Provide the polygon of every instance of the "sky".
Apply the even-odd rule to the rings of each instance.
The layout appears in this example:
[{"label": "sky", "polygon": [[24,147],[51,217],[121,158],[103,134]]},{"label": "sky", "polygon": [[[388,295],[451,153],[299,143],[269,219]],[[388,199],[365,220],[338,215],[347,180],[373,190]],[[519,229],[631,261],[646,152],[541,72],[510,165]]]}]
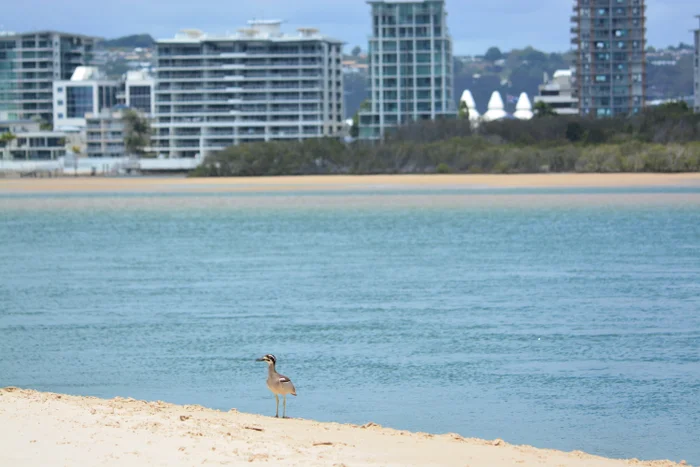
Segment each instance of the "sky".
[{"label": "sky", "polygon": [[[0,18],[0,29],[18,32],[49,29],[112,38],[130,34],[148,33],[157,38],[171,38],[179,29],[193,28],[212,33],[232,32],[245,25],[248,19],[280,19],[285,21],[283,28],[291,33],[301,26],[318,28],[323,33],[346,42],[346,51],[358,44],[366,50],[370,24],[369,5],[363,0],[67,0],[9,0],[3,7],[3,14]],[[548,52],[561,52],[570,48],[570,22],[573,0],[447,0],[448,24],[454,43],[454,54],[459,55],[483,54],[491,45],[507,50],[529,46]],[[691,29],[698,27],[698,19],[693,16],[700,14],[700,2],[696,0],[647,0],[648,45],[663,47],[681,42],[692,43]]]}]

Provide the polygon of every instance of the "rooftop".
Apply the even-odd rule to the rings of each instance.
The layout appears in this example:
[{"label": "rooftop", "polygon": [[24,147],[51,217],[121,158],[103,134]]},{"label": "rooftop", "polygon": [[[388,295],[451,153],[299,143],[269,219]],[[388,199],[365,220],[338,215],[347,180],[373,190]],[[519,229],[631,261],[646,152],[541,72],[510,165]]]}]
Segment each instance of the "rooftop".
[{"label": "rooftop", "polygon": [[18,32],[8,31],[0,31],[0,37],[5,38],[21,37],[31,35],[54,34],[62,36],[75,37],[83,38],[84,39],[102,40],[105,38],[80,34],[63,32],[51,30],[39,30],[37,31]]},{"label": "rooftop", "polygon": [[180,31],[171,39],[160,39],[155,42],[163,44],[172,43],[194,43],[220,41],[248,41],[252,39],[275,42],[302,41],[317,41],[322,40],[339,44],[344,44],[342,40],[334,39],[321,34],[318,29],[312,28],[297,28],[297,34],[285,33],[281,30],[282,20],[274,19],[267,20],[251,20],[247,21],[248,27],[242,28],[233,33],[219,34],[209,34],[197,29],[184,29]]}]

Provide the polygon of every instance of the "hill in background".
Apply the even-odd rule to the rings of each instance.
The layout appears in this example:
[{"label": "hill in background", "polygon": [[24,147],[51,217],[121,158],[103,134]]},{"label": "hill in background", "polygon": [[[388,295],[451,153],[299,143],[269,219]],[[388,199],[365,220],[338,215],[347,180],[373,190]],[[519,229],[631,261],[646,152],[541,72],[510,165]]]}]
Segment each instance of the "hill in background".
[{"label": "hill in background", "polygon": [[105,48],[153,48],[156,42],[150,34],[134,34],[136,35],[131,35],[103,41],[101,45]]}]

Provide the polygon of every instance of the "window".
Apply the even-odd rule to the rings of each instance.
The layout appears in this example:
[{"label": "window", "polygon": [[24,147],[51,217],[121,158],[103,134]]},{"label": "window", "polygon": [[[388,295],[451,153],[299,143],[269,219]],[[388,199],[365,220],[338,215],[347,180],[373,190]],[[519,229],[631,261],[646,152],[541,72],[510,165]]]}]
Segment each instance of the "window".
[{"label": "window", "polygon": [[58,93],[62,93],[63,91],[63,87],[57,87],[57,91]]},{"label": "window", "polygon": [[58,118],[58,119],[62,119],[64,118],[64,114],[63,113],[59,113],[57,114]]},{"label": "window", "polygon": [[57,103],[57,105],[61,106],[64,105],[64,101],[62,100],[58,100]]},{"label": "window", "polygon": [[73,86],[66,89],[67,101],[67,118],[84,118],[85,114],[93,111],[93,86]]}]

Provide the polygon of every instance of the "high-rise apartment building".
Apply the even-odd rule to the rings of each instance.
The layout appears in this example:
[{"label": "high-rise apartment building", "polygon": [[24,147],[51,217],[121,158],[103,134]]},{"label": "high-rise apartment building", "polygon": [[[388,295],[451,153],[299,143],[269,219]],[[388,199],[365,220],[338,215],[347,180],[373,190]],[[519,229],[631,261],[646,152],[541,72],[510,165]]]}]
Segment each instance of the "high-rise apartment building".
[{"label": "high-rise apartment building", "polygon": [[369,41],[369,64],[371,108],[360,113],[360,139],[380,139],[388,128],[414,121],[456,116],[457,111],[453,96],[452,40],[448,33],[446,18],[447,14],[444,0],[415,0],[410,2],[394,0],[370,0],[372,21],[372,35]]},{"label": "high-rise apartment building", "polygon": [[[695,112],[700,112],[700,27],[694,31],[695,54],[694,59],[694,108]],[[700,19],[700,14],[696,18]]]},{"label": "high-rise apartment building", "polygon": [[40,31],[19,34],[11,33],[0,33],[0,119],[40,119],[48,123],[52,122],[53,110],[53,81],[70,79],[77,66],[89,65],[97,38],[51,31]]},{"label": "high-rise apartment building", "polygon": [[157,40],[157,48],[154,151],[169,157],[188,157],[203,156],[239,143],[276,140],[298,140],[340,135],[343,124],[342,42],[322,35],[315,29],[300,29],[297,34],[283,34],[280,20],[249,21],[249,27],[230,35],[213,36],[192,30],[184,31],[173,39]]},{"label": "high-rise apartment building", "polygon": [[572,32],[574,36],[571,42],[577,47],[575,63],[575,89],[579,102],[580,114],[598,117],[606,117],[639,113],[645,105],[646,87],[645,48],[646,44],[645,7],[645,0],[575,0]]}]

